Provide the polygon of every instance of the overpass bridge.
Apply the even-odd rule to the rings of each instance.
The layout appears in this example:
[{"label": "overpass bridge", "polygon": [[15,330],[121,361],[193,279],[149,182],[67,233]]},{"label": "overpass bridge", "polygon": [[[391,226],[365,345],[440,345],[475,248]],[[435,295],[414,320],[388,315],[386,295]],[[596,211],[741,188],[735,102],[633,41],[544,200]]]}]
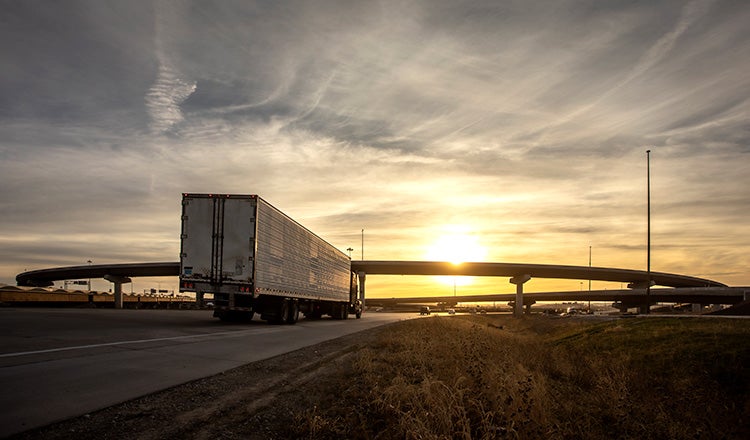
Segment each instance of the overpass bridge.
[{"label": "overpass bridge", "polygon": [[[700,287],[705,288],[726,288],[726,284],[706,279],[669,273],[598,267],[512,263],[468,262],[457,264],[446,262],[412,261],[361,261],[352,261],[352,269],[358,273],[360,278],[360,288],[364,291],[366,274],[397,275],[453,275],[510,277],[509,282],[516,285],[516,293],[513,297],[516,316],[522,314],[524,302],[523,284],[534,278],[570,279],[608,281],[628,283],[629,288],[642,290],[641,305],[655,301],[650,294],[650,286],[657,285],[678,288]],[[628,300],[633,301],[638,297],[632,294]],[[492,301],[492,299],[485,299],[481,301]],[[566,298],[573,296],[571,292]],[[645,291],[648,285],[649,292]],[[508,298],[504,295],[503,300]]]},{"label": "overpass bridge", "polygon": [[[512,263],[467,262],[458,264],[447,262],[415,261],[381,261],[355,260],[351,262],[352,270],[359,274],[361,293],[364,300],[366,275],[452,275],[509,277],[509,282],[516,285],[516,294],[481,295],[482,299],[460,297],[468,301],[487,301],[511,299],[515,301],[517,315],[522,312],[524,299],[550,301],[577,299],[604,300],[608,301],[618,297],[622,300],[647,302],[646,286],[655,285],[670,287],[675,289],[656,289],[647,297],[652,301],[694,302],[720,304],[733,304],[741,301],[745,292],[740,288],[731,288],[717,281],[677,274],[601,267]],[[29,271],[16,275],[18,286],[51,286],[54,281],[85,278],[103,278],[114,283],[115,307],[122,307],[122,284],[130,282],[133,277],[179,276],[180,262],[158,262],[148,263],[104,264],[61,267]],[[630,290],[617,291],[537,293],[523,294],[523,284],[533,278],[542,278],[608,281],[627,283]]]},{"label": "overpass bridge", "polygon": [[135,263],[113,264],[86,265],[62,267],[43,269],[24,272],[16,276],[17,286],[26,286],[45,287],[53,285],[53,281],[87,278],[102,278],[114,283],[114,299],[116,308],[123,308],[122,284],[131,282],[131,277],[179,276],[180,262],[156,262],[154,263]]},{"label": "overpass bridge", "polygon": [[637,285],[646,284],[649,276],[654,285],[672,287],[727,287],[722,283],[706,279],[683,275],[659,272],[624,269],[583,266],[513,263],[471,262],[458,263],[422,261],[372,261],[352,260],[352,271],[375,275],[463,275],[468,276],[519,277],[526,275],[536,278],[573,279],[622,282]]}]

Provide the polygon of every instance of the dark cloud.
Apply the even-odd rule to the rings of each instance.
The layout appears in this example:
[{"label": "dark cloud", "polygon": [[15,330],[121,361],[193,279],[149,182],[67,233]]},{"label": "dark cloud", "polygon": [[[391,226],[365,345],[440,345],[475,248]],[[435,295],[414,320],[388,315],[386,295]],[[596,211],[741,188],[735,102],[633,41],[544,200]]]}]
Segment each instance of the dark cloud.
[{"label": "dark cloud", "polygon": [[[143,102],[143,94],[152,80],[155,63],[149,49],[152,38],[151,11],[146,3],[109,4],[87,1],[67,1],[41,5],[36,2],[4,2],[0,30],[0,50],[6,60],[14,60],[3,68],[3,79],[0,83],[0,117],[4,119],[29,119],[59,123],[74,123],[105,124],[108,130],[117,130],[125,122],[138,122],[136,115]],[[112,113],[128,113],[129,119],[108,122],[106,116]]]}]

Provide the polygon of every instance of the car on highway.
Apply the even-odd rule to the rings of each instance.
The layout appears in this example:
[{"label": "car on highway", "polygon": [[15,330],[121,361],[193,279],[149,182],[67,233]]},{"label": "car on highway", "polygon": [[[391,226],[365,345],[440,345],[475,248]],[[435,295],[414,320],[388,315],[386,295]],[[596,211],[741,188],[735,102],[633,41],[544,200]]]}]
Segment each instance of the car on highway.
[{"label": "car on highway", "polygon": [[429,306],[424,306],[420,307],[420,315],[430,315],[431,311]]}]

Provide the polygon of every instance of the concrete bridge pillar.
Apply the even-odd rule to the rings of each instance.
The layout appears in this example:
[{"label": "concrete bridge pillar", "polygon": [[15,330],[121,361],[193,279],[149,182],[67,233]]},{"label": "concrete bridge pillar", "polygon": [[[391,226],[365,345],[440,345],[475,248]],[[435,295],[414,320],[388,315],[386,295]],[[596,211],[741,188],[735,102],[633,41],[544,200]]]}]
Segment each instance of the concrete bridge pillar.
[{"label": "concrete bridge pillar", "polygon": [[114,285],[114,303],[115,309],[123,309],[123,301],[122,284],[131,282],[130,278],[122,276],[109,275],[105,275],[104,279],[113,283]]},{"label": "concrete bridge pillar", "polygon": [[521,317],[523,314],[523,284],[531,279],[531,276],[527,274],[512,277],[509,282],[516,285],[516,294],[514,312],[514,317]]},{"label": "concrete bridge pillar", "polygon": [[365,306],[365,289],[366,273],[363,271],[359,271],[361,272],[357,272],[357,274],[359,278],[359,286],[360,300],[362,304],[363,310]]},{"label": "concrete bridge pillar", "polygon": [[114,284],[114,291],[115,309],[122,309],[123,307],[122,283],[116,282]]}]

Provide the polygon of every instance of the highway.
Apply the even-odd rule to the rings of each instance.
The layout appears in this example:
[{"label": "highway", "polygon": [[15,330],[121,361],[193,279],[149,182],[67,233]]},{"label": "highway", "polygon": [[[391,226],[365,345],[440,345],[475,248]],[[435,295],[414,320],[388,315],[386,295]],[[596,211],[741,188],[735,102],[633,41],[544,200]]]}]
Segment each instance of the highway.
[{"label": "highway", "polygon": [[226,323],[211,317],[211,311],[77,309],[36,309],[2,308],[0,312],[0,409],[0,438],[6,436],[83,414],[193,380],[209,376],[252,362],[265,359],[339,337],[415,316],[406,314],[368,313],[359,320],[352,318],[346,321],[323,319],[316,321],[301,320],[297,325],[271,325],[262,320],[239,324]]}]

